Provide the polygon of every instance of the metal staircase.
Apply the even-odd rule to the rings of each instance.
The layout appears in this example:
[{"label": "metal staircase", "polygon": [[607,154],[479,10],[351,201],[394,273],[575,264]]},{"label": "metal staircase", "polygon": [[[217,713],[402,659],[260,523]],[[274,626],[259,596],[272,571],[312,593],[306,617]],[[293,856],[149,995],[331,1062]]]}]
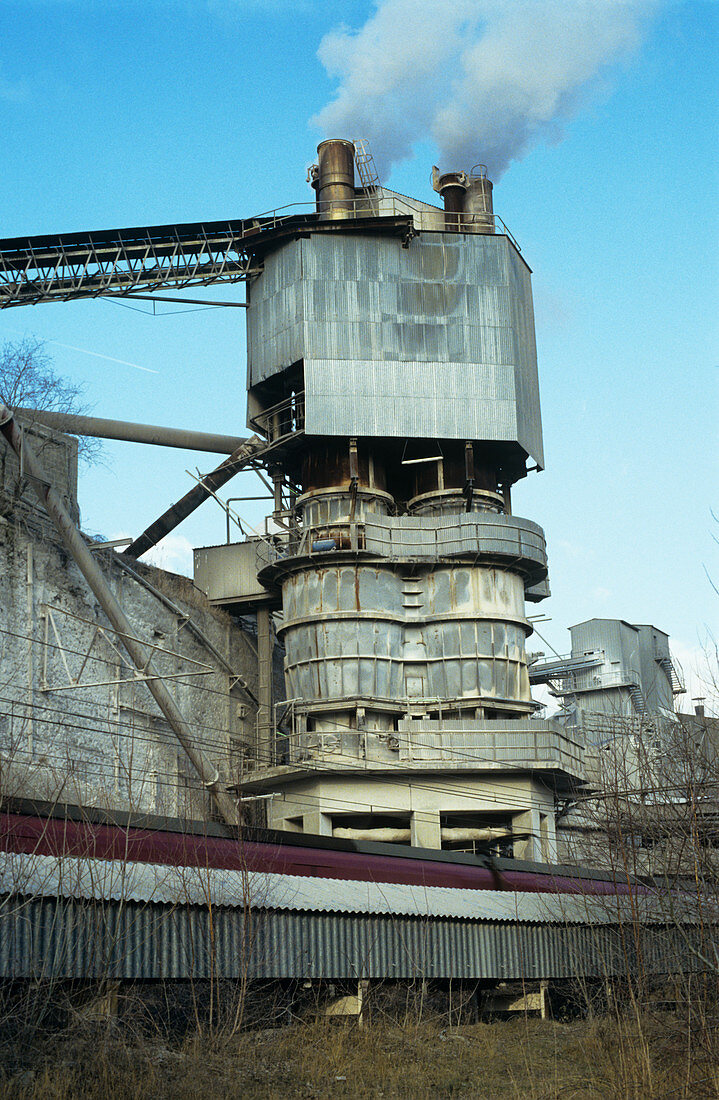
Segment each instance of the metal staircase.
[{"label": "metal staircase", "polygon": [[643,717],[648,713],[644,696],[638,684],[630,682],[627,686],[631,701],[637,714]]},{"label": "metal staircase", "polygon": [[655,657],[656,662],[666,675],[670,683],[673,695],[685,693],[686,689],[681,677],[670,656],[661,655]]}]

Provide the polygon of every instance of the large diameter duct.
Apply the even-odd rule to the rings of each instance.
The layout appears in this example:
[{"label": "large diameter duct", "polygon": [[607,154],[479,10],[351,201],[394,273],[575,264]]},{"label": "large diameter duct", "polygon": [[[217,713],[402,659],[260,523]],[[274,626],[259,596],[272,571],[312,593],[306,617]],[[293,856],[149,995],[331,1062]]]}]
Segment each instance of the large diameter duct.
[{"label": "large diameter duct", "polygon": [[[378,827],[357,828],[337,826],[333,829],[333,837],[348,840],[402,843],[410,843],[411,835],[410,828],[376,826]],[[480,828],[464,827],[441,827],[441,839],[446,842],[487,842],[527,835],[514,833],[510,827],[484,827]]]},{"label": "large diameter duct", "polygon": [[209,473],[195,486],[156,520],[125,549],[125,556],[136,559],[144,555],[236,474],[241,468],[249,463],[264,446],[258,436],[253,436],[243,442],[241,446],[214,470]]},{"label": "large diameter duct", "polygon": [[196,746],[196,736],[184,718],[162,679],[154,669],[149,651],[134,637],[133,627],[112,592],[103,574],[66,510],[59,495],[51,485],[31,447],[22,436],[14,420],[13,413],[0,402],[0,430],[22,464],[22,469],[29,478],[40,501],[59,533],[69,553],[77,564],[134,665],[145,681],[149,690],[225,821],[230,824],[238,824],[238,813],[236,803],[224,789],[217,770]]},{"label": "large diameter duct", "polygon": [[318,173],[316,184],[318,193],[317,206],[321,217],[328,220],[341,219],[351,216],[354,210],[355,199],[354,178],[354,143],[343,139],[331,139],[323,142],[318,146]]},{"label": "large diameter duct", "polygon": [[245,438],[137,423],[29,408],[16,408],[14,414],[29,422],[40,424],[52,429],[69,434],[216,453],[228,455],[247,442]]},{"label": "large diameter duct", "polygon": [[433,571],[399,570],[389,565],[342,563],[294,569],[283,581],[283,621],[280,632],[286,652],[285,667],[289,695],[313,704],[335,702],[334,720],[341,725],[361,698],[374,728],[387,724],[389,712],[403,713],[413,696],[441,700],[445,717],[499,702],[517,715],[530,714],[532,706],[524,640],[531,629],[524,615],[524,584],[521,576],[502,568],[464,564],[435,567]]}]

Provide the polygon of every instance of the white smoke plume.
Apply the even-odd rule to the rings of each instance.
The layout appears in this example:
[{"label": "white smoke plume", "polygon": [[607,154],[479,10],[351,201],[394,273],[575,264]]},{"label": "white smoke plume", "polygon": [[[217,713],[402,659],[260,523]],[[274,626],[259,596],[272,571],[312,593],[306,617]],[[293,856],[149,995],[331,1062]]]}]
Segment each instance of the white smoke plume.
[{"label": "white smoke plume", "polygon": [[381,176],[391,165],[410,156],[415,142],[431,139],[437,144],[443,170],[467,169],[479,160],[488,165],[490,178],[498,179],[513,160],[519,159],[539,140],[558,141],[564,123],[581,105],[583,90],[613,63],[630,54],[640,43],[646,22],[660,0],[375,0],[376,9],[361,29],[337,28],[323,37],[317,54],[328,73],[340,81],[336,97],[311,121],[329,137],[369,138]]}]

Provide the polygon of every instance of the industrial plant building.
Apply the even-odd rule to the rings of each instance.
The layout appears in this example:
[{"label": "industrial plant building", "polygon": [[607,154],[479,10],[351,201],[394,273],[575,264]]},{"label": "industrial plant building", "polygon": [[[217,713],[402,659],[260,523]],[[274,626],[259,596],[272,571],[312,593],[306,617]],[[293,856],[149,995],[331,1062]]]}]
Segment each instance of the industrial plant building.
[{"label": "industrial plant building", "polygon": [[[188,905],[225,905],[228,943],[240,936],[246,904],[267,910],[289,945],[255,974],[270,977],[285,957],[286,975],[357,976],[370,922],[400,951],[393,916],[406,922],[405,943],[427,917],[439,944],[442,922],[451,922],[456,950],[427,964],[438,976],[472,978],[575,973],[580,947],[588,973],[597,963],[583,938],[586,924],[607,925],[606,916],[573,908],[569,931],[556,930],[568,907],[543,912],[531,891],[572,891],[573,876],[548,880],[572,860],[567,811],[601,781],[595,762],[609,740],[626,755],[651,738],[657,753],[681,683],[662,630],[599,618],[571,627],[571,654],[565,658],[528,656],[529,608],[549,596],[546,539],[536,520],[513,514],[512,487],[544,464],[530,270],[518,244],[493,210],[492,185],[482,168],[433,175],[437,206],[395,193],[379,185],[366,144],[333,139],[319,146],[313,210],[225,222],[0,242],[0,303],[5,306],[243,280],[247,290],[247,439],[2,407],[0,470],[0,753],[11,860],[4,892],[29,896],[38,930],[49,898],[172,906],[172,875],[155,871],[183,829],[209,846],[260,825],[295,852],[304,870],[287,871],[267,854],[266,877],[228,895],[229,869],[204,898],[183,880]],[[224,460],[127,547],[80,535],[75,433],[220,452]],[[194,583],[137,560],[241,469],[260,473],[274,499],[264,530],[238,542],[228,542],[194,550]],[[323,879],[308,853],[313,844],[428,862],[456,877],[440,899],[393,870],[392,888],[357,889],[349,869]],[[33,843],[38,816],[56,819],[58,805],[71,820],[93,826],[70,853],[74,878],[57,874],[58,840]],[[514,864],[532,886],[497,885],[482,896],[455,887],[463,875],[492,861]],[[112,869],[120,859],[111,828],[163,834],[151,844],[140,834],[126,898]],[[531,685],[548,685],[559,703],[551,716],[531,695]],[[329,911],[322,959],[302,954]],[[351,923],[355,954],[334,968],[337,945]],[[198,908],[181,936],[202,938],[205,918]],[[501,941],[515,919],[508,970],[502,975]],[[127,976],[166,976],[154,959]],[[513,918],[497,893],[513,889]],[[102,888],[87,867],[105,867]],[[36,948],[23,941],[25,966]]]}]

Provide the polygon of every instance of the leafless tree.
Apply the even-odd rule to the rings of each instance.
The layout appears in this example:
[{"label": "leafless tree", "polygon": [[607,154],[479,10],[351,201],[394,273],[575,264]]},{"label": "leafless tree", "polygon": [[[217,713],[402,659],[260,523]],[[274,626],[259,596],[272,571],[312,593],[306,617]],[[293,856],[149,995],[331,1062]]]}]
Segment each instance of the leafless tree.
[{"label": "leafless tree", "polygon": [[[84,400],[85,391],[83,387],[56,373],[42,341],[27,336],[18,342],[5,342],[0,349],[0,400],[12,409],[26,408],[63,413],[80,414],[91,411]],[[99,440],[80,436],[78,448],[79,457],[86,463],[93,464],[101,460],[102,445]]]}]

